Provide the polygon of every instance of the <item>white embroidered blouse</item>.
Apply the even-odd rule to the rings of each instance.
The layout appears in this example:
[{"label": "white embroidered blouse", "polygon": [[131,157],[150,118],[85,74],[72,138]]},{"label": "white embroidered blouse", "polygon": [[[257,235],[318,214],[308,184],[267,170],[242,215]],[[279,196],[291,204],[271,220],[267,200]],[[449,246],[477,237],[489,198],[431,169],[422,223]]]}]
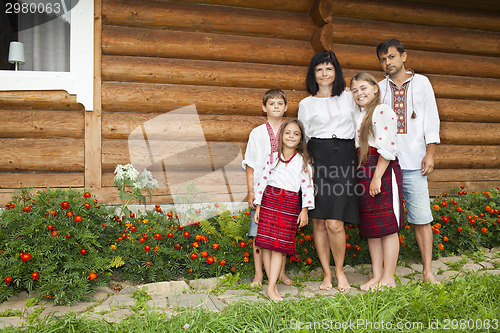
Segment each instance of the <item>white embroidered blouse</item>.
[{"label": "white embroidered blouse", "polygon": [[[375,109],[372,118],[374,132],[374,136],[369,135],[368,142],[369,146],[376,148],[378,153],[387,160],[394,160],[398,154],[398,149],[396,141],[397,129],[397,120],[396,115],[392,109],[386,104],[380,104]],[[355,143],[356,147],[359,147],[360,130],[361,124],[366,113],[366,111],[363,107],[360,112],[358,110],[355,117],[356,121],[356,128]]]},{"label": "white embroidered blouse", "polygon": [[277,152],[273,154],[273,162],[271,163],[270,154],[268,157],[264,166],[262,176],[257,186],[255,194],[254,204],[260,205],[264,191],[267,185],[273,186],[279,188],[290,191],[297,192],[302,188],[302,208],[306,207],[310,210],[314,209],[314,190],[312,178],[312,169],[310,165],[305,166],[303,158],[300,154],[296,154],[289,163],[284,163],[279,160]]}]

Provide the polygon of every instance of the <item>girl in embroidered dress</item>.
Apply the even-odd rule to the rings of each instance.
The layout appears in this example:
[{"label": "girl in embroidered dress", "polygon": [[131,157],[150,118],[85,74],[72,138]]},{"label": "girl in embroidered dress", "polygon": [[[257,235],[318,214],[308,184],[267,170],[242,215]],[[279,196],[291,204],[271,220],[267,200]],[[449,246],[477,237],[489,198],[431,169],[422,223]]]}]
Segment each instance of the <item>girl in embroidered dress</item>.
[{"label": "girl in embroidered dress", "polygon": [[372,262],[373,276],[370,280],[361,286],[361,290],[366,291],[373,290],[383,286],[395,287],[394,277],[399,251],[399,243],[398,232],[404,225],[404,213],[402,193],[402,178],[401,169],[398,162],[396,141],[397,125],[396,115],[388,105],[381,104],[380,93],[376,79],[369,73],[359,73],[351,79],[351,89],[355,103],[361,108],[356,117],[357,128],[356,145],[359,149],[359,166],[358,173],[359,183],[364,188],[364,192],[360,197],[360,223],[359,228],[361,237],[367,237]]},{"label": "girl in embroidered dress", "polygon": [[[302,227],[308,224],[308,209],[314,209],[314,191],[312,181],[312,171],[306,145],[303,127],[300,121],[293,119],[284,123],[279,135],[279,145],[278,152],[269,155],[255,194],[255,200],[256,210],[254,219],[258,226],[255,244],[262,249],[264,266],[268,279],[267,296],[274,301],[282,300],[277,288],[277,282],[283,262],[287,254],[295,255],[295,237],[297,226]],[[299,197],[299,190],[302,190],[302,198]]]}]

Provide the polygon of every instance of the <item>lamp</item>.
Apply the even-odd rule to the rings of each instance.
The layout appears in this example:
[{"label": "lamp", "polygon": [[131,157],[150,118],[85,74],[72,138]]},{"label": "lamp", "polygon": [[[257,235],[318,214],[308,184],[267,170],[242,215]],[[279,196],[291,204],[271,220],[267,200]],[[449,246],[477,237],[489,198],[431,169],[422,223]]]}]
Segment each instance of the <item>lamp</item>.
[{"label": "lamp", "polygon": [[18,71],[18,68],[19,64],[25,64],[24,50],[24,46],[23,43],[19,42],[10,42],[8,61],[9,63],[14,64],[15,64],[15,70]]}]

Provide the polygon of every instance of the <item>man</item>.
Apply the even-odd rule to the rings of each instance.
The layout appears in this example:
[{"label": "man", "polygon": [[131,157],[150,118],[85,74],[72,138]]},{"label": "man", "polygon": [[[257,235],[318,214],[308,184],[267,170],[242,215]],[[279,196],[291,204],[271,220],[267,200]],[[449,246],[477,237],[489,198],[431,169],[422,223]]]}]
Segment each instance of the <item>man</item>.
[{"label": "man", "polygon": [[439,117],[433,89],[427,77],[414,73],[404,67],[407,56],[402,43],[393,37],[377,45],[377,54],[381,65],[386,74],[386,78],[379,83],[381,94],[382,102],[391,106],[397,115],[397,143],[399,151],[398,159],[402,169],[403,179],[403,194],[405,199],[408,216],[408,222],[414,224],[417,242],[421,252],[423,267],[423,280],[438,284],[431,270],[433,235],[430,223],[433,221],[430,205],[427,180],[427,175],[431,173],[434,167],[434,159],[436,144],[440,143],[439,132]]}]

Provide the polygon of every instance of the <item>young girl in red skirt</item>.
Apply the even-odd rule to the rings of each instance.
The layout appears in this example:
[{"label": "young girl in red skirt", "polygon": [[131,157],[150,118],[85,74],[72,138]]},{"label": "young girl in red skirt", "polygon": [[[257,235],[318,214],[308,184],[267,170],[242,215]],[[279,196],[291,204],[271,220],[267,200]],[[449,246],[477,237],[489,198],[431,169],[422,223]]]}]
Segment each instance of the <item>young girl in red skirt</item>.
[{"label": "young girl in red skirt", "polygon": [[[302,227],[308,224],[308,209],[314,209],[314,190],[312,180],[312,172],[309,156],[307,152],[303,127],[300,121],[293,119],[284,123],[279,135],[279,144],[278,151],[269,156],[263,171],[261,179],[257,186],[254,202],[256,206],[255,221],[258,225],[257,234],[254,244],[262,249],[264,266],[268,279],[267,296],[274,301],[282,300],[277,288],[277,282],[283,262],[287,254],[295,256],[295,237],[297,226]],[[303,191],[299,197],[299,190]]]},{"label": "young girl in red skirt", "polygon": [[360,288],[364,291],[374,290],[384,286],[395,287],[394,277],[399,251],[399,243],[398,232],[404,225],[404,213],[402,191],[402,176],[401,169],[396,156],[398,152],[396,143],[397,123],[397,116],[389,106],[381,103],[380,94],[376,79],[369,73],[359,73],[351,79],[351,89],[355,102],[361,109],[356,115],[357,133],[355,139],[359,157],[358,180],[364,190],[360,197],[360,222],[359,226],[360,236],[368,238],[368,242],[372,263],[373,277]]}]

